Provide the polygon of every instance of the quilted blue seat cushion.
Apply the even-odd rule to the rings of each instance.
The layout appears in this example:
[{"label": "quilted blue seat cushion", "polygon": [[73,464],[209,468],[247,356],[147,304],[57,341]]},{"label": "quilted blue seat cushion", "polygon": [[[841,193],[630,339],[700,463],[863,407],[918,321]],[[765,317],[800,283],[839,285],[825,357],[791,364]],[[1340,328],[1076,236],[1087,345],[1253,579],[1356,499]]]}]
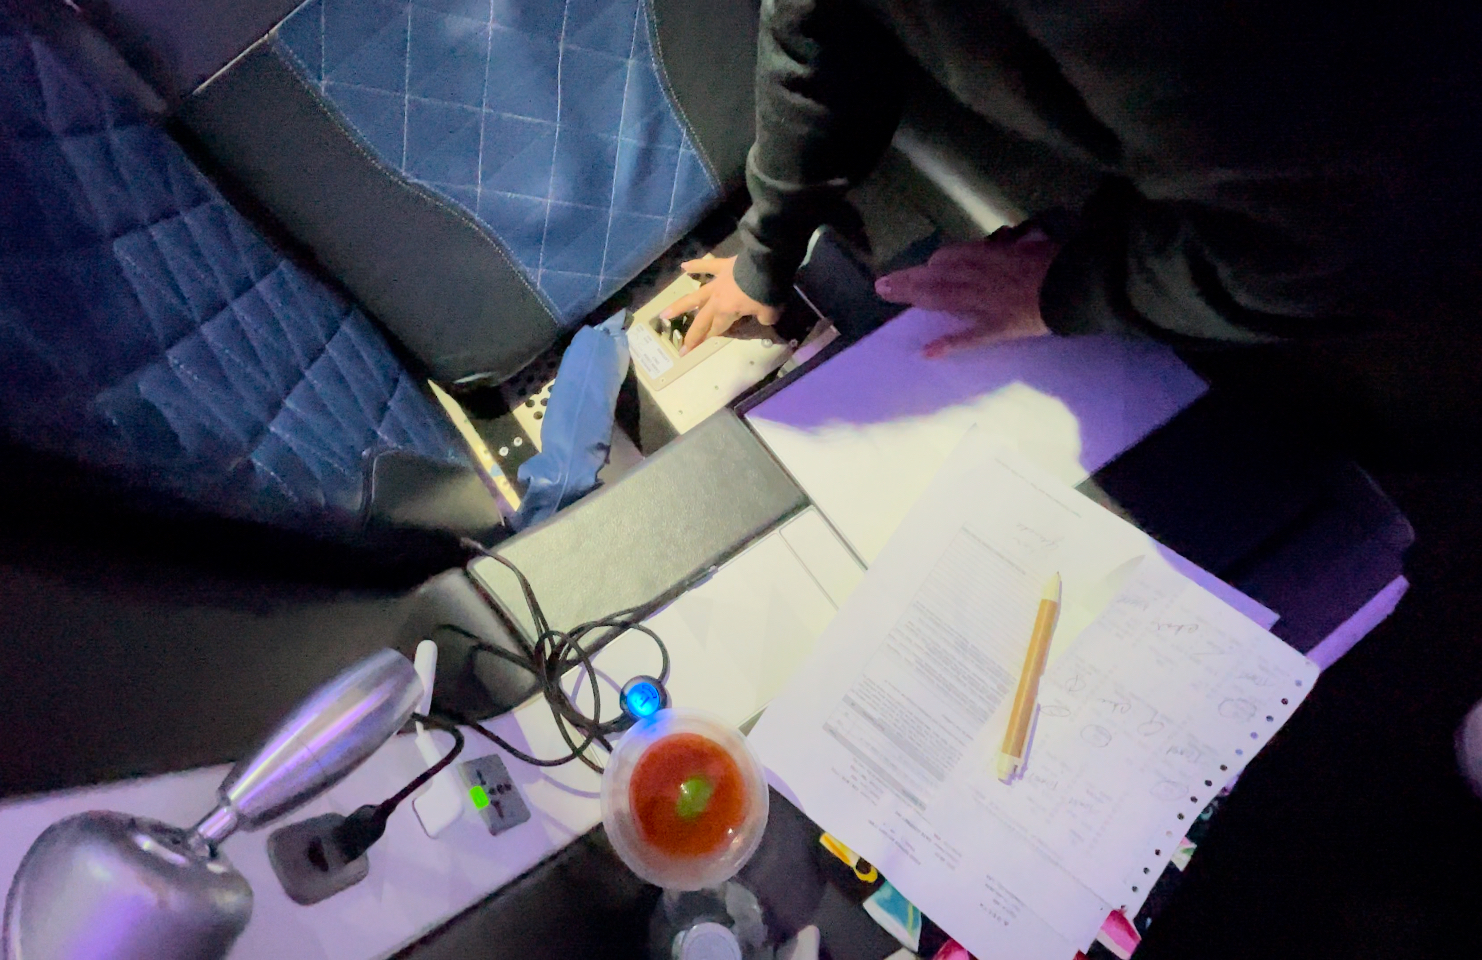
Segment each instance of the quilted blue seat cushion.
[{"label": "quilted blue seat cushion", "polygon": [[29,447],[66,456],[229,515],[296,524],[349,519],[361,508],[368,454],[399,449],[446,463],[467,463],[459,440],[363,313],[267,245],[148,116],[100,88],[86,73],[0,14],[0,368],[0,430]]},{"label": "quilted blue seat cushion", "polygon": [[383,165],[442,196],[482,225],[505,247],[562,325],[573,325],[696,224],[720,193],[675,111],[653,52],[646,3],[638,0],[307,0],[274,31],[277,46]]}]

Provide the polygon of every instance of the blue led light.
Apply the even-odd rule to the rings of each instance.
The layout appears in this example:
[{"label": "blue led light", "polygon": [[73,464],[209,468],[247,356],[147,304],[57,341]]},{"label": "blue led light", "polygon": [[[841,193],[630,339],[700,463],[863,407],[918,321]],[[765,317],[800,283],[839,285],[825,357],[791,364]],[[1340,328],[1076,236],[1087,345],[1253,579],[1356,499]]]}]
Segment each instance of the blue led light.
[{"label": "blue led light", "polygon": [[626,709],[631,715],[640,720],[650,717],[662,707],[663,696],[658,687],[651,681],[643,680],[633,683],[624,693]]}]

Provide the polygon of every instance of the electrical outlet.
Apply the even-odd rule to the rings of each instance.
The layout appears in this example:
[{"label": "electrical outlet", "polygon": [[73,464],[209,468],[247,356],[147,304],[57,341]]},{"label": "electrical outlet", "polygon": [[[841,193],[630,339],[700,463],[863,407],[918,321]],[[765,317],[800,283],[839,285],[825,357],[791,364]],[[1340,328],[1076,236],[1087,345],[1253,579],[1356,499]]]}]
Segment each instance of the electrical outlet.
[{"label": "electrical outlet", "polygon": [[682,349],[685,337],[692,326],[698,310],[693,310],[670,319],[665,319],[656,315],[650,322],[650,328],[659,335],[659,339],[673,348],[676,356]]},{"label": "electrical outlet", "polygon": [[531,819],[531,811],[508,773],[502,758],[495,753],[483,757],[467,761],[458,766],[472,804],[492,835],[497,835]]},{"label": "electrical outlet", "polygon": [[361,881],[369,874],[368,854],[363,854],[353,861],[345,862],[331,833],[346,820],[343,815],[331,813],[311,818],[276,830],[268,836],[267,851],[273,869],[288,896],[301,906],[317,903]]}]

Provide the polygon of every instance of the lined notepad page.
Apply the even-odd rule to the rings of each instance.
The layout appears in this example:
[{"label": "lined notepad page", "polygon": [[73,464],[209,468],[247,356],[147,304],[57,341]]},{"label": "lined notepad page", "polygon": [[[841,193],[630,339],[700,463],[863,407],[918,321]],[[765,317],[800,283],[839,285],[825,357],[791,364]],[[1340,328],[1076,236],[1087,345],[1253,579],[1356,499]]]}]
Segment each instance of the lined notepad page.
[{"label": "lined notepad page", "polygon": [[[1316,679],[1318,668],[1251,620],[1186,577],[1145,535],[1013,454],[972,435],[952,456],[820,640],[812,657],[763,717],[751,737],[778,787],[811,817],[866,858],[913,902],[977,955],[1068,960],[1088,945],[1110,909],[1135,913],[1194,816],[1290,716]],[[1065,578],[1065,603],[1022,777],[1007,786],[995,779],[995,763],[1044,580],[1056,570]],[[1105,593],[1104,607],[1087,611],[1083,600]]]},{"label": "lined notepad page", "polygon": [[[1318,668],[1299,653],[1171,570],[1149,566],[1140,570],[1115,602],[1047,672],[1041,686],[1035,737],[1022,778],[1006,786],[993,777],[993,764],[1007,716],[995,717],[977,743],[975,761],[964,765],[932,813],[945,820],[990,817],[1031,842],[1038,854],[1109,904],[1134,916],[1192,820],[1290,716],[1318,678]],[[978,855],[991,859],[991,851],[979,846]]]}]

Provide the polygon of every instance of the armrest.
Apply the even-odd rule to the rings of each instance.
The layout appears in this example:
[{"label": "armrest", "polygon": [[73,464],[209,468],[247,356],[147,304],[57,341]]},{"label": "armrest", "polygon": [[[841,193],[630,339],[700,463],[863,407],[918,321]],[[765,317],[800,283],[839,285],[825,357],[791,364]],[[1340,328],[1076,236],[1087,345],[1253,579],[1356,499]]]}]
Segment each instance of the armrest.
[{"label": "armrest", "polygon": [[[528,577],[552,626],[570,626],[646,602],[732,556],[758,536],[807,504],[806,496],[735,413],[724,409],[664,448],[619,481],[502,544],[499,551]],[[477,569],[522,627],[529,630],[524,603],[512,574],[488,561]]]}]

